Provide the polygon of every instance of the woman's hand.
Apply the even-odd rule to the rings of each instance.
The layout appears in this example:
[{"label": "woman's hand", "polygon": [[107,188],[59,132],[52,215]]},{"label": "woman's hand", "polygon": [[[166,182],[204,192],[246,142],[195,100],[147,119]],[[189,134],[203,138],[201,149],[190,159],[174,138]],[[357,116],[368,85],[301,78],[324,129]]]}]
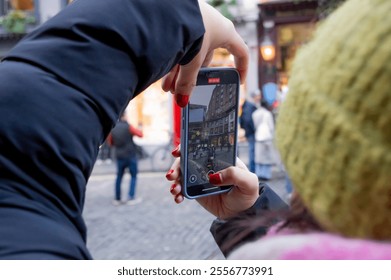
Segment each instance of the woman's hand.
[{"label": "woman's hand", "polygon": [[244,82],[247,74],[249,56],[248,48],[243,40],[236,31],[233,23],[222,15],[215,9],[204,1],[199,0],[199,4],[205,29],[205,32],[201,49],[191,62],[185,65],[176,65],[163,79],[162,87],[164,91],[171,91],[175,96],[176,103],[181,107],[186,107],[196,82],[199,69],[203,66],[208,66],[212,59],[214,50],[218,48],[225,48],[234,56],[236,69],[238,70],[242,83]]},{"label": "woman's hand", "polygon": [[[237,215],[238,213],[251,207],[255,202],[259,195],[259,185],[257,176],[249,171],[243,162],[239,159],[237,159],[237,166],[227,168],[216,173],[209,177],[209,182],[216,186],[225,185],[234,185],[234,187],[228,192],[220,194],[207,196],[196,199],[205,209],[217,217],[224,219]],[[178,157],[173,164],[170,170],[166,175],[167,180],[173,181],[170,191],[174,198],[175,202],[179,204],[185,200],[182,194],[180,164],[180,160]],[[179,149],[176,149],[176,152],[172,152],[174,156],[180,156]]]}]

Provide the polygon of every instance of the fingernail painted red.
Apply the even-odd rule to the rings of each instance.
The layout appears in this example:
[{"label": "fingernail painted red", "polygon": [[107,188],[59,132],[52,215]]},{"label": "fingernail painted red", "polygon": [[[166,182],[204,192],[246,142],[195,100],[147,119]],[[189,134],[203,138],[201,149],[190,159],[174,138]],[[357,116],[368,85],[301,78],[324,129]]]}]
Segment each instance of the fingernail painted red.
[{"label": "fingernail painted red", "polygon": [[170,190],[171,194],[172,193],[176,186],[176,184],[172,184]]},{"label": "fingernail painted red", "polygon": [[210,174],[209,177],[209,181],[210,183],[215,185],[216,184],[220,184],[222,183],[222,179],[221,178],[220,173],[213,173],[215,174]]},{"label": "fingernail painted red", "polygon": [[189,96],[187,95],[183,95],[177,94],[176,97],[176,102],[180,107],[184,107],[188,104],[189,100]]},{"label": "fingernail painted red", "polygon": [[172,150],[171,154],[176,157],[180,156],[179,155],[179,146],[178,146],[173,150]]},{"label": "fingernail painted red", "polygon": [[168,177],[175,171],[172,169],[170,170],[166,173],[166,177]]},{"label": "fingernail painted red", "polygon": [[178,194],[175,198],[175,202],[178,204],[182,202],[183,201],[183,197],[181,197],[181,194]]}]

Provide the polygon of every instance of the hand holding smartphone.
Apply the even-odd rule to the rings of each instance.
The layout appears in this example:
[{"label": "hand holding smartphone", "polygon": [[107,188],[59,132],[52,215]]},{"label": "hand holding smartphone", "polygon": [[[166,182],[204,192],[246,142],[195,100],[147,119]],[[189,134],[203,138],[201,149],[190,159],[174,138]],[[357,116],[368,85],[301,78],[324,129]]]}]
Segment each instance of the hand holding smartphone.
[{"label": "hand holding smartphone", "polygon": [[238,111],[239,97],[239,88],[240,82],[238,72],[233,68],[202,68],[198,75],[196,86],[190,98],[189,103],[182,111],[181,152],[182,188],[183,195],[189,199],[225,192],[230,190],[232,186],[216,186],[209,183],[209,175],[236,164],[237,148]]}]

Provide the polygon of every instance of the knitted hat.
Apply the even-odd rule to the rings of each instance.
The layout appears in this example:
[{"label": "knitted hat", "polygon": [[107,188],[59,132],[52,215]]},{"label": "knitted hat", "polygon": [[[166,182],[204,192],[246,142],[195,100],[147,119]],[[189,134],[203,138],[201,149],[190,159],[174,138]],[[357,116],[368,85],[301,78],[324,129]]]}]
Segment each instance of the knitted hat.
[{"label": "knitted hat", "polygon": [[325,229],[351,237],[382,239],[391,239],[391,15],[391,0],[352,0],[347,2],[320,25],[311,43],[301,49],[295,59],[289,83],[289,90],[286,101],[282,104],[276,128],[276,141],[284,163],[297,191],[310,211]]}]

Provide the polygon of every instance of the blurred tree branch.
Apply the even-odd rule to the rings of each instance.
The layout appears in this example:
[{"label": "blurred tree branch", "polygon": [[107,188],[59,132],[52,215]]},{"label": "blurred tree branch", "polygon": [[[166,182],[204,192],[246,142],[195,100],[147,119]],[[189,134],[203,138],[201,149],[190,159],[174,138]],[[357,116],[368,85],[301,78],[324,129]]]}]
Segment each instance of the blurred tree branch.
[{"label": "blurred tree branch", "polygon": [[207,1],[210,5],[214,7],[218,10],[226,17],[231,20],[235,19],[234,18],[234,16],[230,10],[230,8],[236,8],[237,6],[237,1],[235,0],[207,0]]}]

